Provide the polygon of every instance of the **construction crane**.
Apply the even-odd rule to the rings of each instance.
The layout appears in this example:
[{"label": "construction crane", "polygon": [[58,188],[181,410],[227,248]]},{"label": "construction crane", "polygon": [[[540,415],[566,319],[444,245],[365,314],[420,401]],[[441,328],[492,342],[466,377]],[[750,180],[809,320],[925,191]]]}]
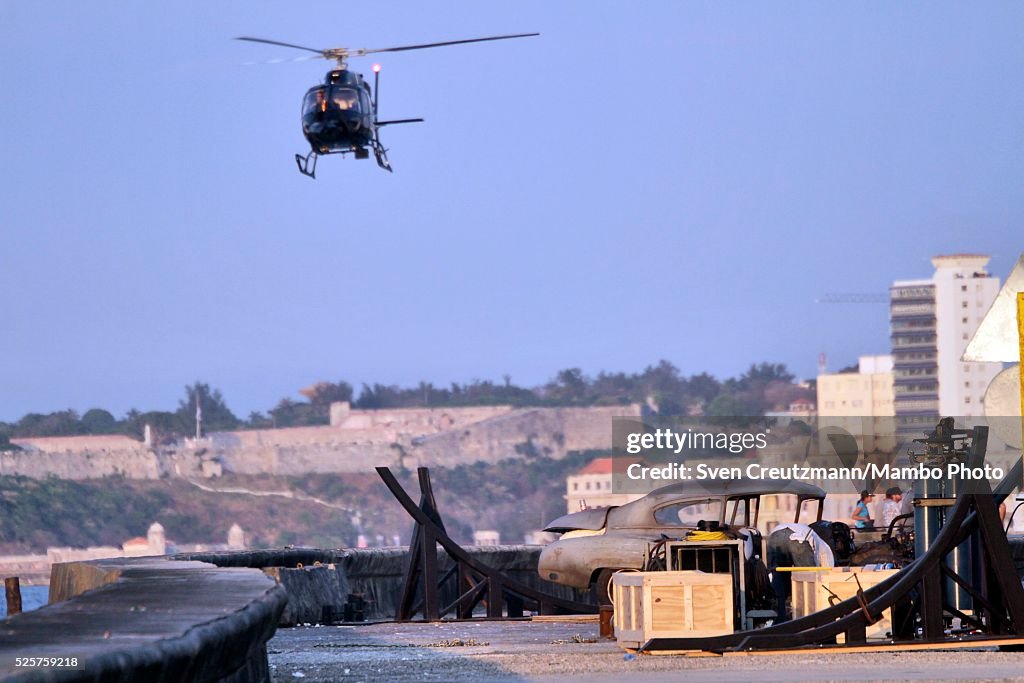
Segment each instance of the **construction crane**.
[{"label": "construction crane", "polygon": [[827,293],[814,301],[815,303],[822,304],[870,304],[889,303],[890,299],[888,293]]}]

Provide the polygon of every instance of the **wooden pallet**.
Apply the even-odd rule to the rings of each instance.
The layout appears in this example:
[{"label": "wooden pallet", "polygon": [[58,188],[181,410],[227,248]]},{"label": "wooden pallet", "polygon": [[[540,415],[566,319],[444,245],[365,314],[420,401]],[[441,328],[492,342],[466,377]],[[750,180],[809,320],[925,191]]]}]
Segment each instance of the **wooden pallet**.
[{"label": "wooden pallet", "polygon": [[577,614],[575,615],[535,615],[529,619],[534,622],[549,623],[599,623],[599,614]]},{"label": "wooden pallet", "polygon": [[[1016,637],[1007,638],[988,638],[938,643],[904,642],[895,642],[850,646],[817,646],[769,650],[726,652],[722,653],[699,650],[660,650],[646,651],[640,654],[654,656],[669,655],[693,657],[747,657],[781,655],[835,654],[856,653],[953,650],[982,649],[1007,646],[1024,647],[1024,638]],[[631,652],[636,653],[638,648],[626,648]]]}]

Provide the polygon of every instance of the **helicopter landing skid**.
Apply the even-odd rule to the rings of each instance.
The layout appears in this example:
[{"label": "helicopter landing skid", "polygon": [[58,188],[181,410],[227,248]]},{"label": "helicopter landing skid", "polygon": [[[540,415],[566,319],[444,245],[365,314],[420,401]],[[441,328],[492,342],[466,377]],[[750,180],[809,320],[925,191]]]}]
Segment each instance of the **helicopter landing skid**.
[{"label": "helicopter landing skid", "polygon": [[394,172],[387,157],[386,150],[377,138],[369,141],[368,147],[359,147],[354,146],[349,149],[319,152],[314,149],[305,155],[295,153],[295,159],[299,172],[308,177],[315,179],[316,166],[319,157],[328,154],[338,154],[343,156],[350,153],[357,159],[366,159],[370,156],[368,148],[372,148],[374,155],[379,166],[389,172]]},{"label": "helicopter landing skid", "polygon": [[376,160],[379,166],[389,172],[393,172],[392,168],[388,160],[386,153],[386,149],[381,145],[379,141],[376,141],[373,147]]},{"label": "helicopter landing skid", "polygon": [[[311,178],[315,179],[315,174],[318,156],[319,156],[315,150],[311,150],[304,158],[301,154],[295,154],[295,159],[299,172]],[[312,164],[310,166],[310,160],[312,160]]]}]

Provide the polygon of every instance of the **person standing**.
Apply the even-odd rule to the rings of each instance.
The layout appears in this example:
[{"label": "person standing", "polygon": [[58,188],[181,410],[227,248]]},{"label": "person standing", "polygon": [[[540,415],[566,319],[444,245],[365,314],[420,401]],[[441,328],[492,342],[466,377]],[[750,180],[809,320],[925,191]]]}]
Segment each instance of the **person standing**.
[{"label": "person standing", "polygon": [[768,537],[767,544],[768,567],[770,574],[771,585],[776,597],[776,609],[779,622],[788,620],[791,611],[788,603],[792,592],[791,581],[791,573],[777,571],[781,567],[835,567],[835,555],[828,543],[823,539],[808,525],[796,523],[788,523],[777,526]]},{"label": "person standing", "polygon": [[885,499],[882,503],[879,517],[883,528],[887,530],[895,518],[899,516],[901,511],[900,504],[902,500],[902,490],[898,487],[891,487],[886,490],[886,495]]},{"label": "person standing", "polygon": [[852,518],[855,523],[855,528],[864,529],[872,527],[873,523],[868,506],[868,503],[875,497],[867,490],[863,490],[860,495],[860,500],[857,502],[853,511]]}]

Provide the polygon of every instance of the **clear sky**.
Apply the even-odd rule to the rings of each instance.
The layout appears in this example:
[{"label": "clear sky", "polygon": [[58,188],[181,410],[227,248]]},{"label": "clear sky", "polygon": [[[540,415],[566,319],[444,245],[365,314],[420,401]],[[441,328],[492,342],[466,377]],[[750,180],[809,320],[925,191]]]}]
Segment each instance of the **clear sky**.
[{"label": "clear sky", "polygon": [[[929,277],[931,254],[964,251],[991,253],[993,272],[1005,277],[1022,248],[1024,160],[1024,3],[415,2],[411,3],[4,2],[0,10],[0,421],[64,408],[173,409],[191,381],[217,386],[238,415],[264,409],[315,380],[409,384],[511,378],[525,386],[544,382],[564,367],[634,371],[665,357],[685,371],[731,376],[755,361],[785,362],[801,376],[813,376],[818,352],[827,352],[832,369],[889,348],[885,305],[821,305],[814,300],[826,292],[885,292],[892,279]],[[319,47],[371,47],[533,31],[542,37],[381,56],[383,118],[425,117],[426,123],[384,129],[395,174],[381,172],[372,161],[322,158],[316,182],[298,175],[291,155],[308,149],[298,125],[301,96],[328,70],[328,62],[244,65],[304,53],[230,40],[248,34]],[[351,63],[369,75],[372,59]]]}]

